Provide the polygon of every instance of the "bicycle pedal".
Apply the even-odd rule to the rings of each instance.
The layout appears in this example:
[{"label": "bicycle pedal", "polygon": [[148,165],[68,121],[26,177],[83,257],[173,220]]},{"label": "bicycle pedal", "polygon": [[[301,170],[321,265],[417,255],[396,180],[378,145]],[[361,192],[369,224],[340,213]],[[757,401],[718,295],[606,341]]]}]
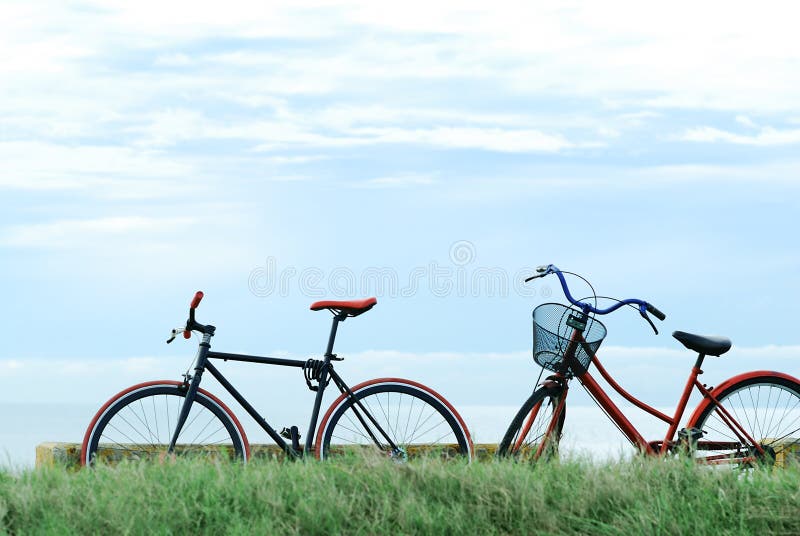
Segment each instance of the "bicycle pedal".
[{"label": "bicycle pedal", "polygon": [[685,428],[678,431],[678,439],[681,441],[688,441],[694,443],[701,438],[706,433],[702,430],[697,428]]},{"label": "bicycle pedal", "polygon": [[296,426],[292,426],[289,428],[283,427],[280,433],[281,436],[288,439],[292,439],[297,438],[298,440],[302,437],[299,433],[299,428]]},{"label": "bicycle pedal", "polygon": [[703,430],[696,428],[686,428],[679,430],[677,435],[678,439],[676,446],[680,449],[690,452],[696,450],[699,441],[705,433]]}]

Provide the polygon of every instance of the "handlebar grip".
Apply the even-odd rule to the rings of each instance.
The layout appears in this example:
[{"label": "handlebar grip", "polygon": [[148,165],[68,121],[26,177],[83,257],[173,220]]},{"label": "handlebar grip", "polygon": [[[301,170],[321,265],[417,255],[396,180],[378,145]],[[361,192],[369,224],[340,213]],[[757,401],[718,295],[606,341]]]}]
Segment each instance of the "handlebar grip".
[{"label": "handlebar grip", "polygon": [[654,315],[657,318],[662,321],[666,319],[666,315],[651,304],[647,303],[646,307],[647,311]]},{"label": "handlebar grip", "polygon": [[197,291],[190,305],[190,308],[193,309],[197,308],[204,296],[204,293],[201,291]]}]

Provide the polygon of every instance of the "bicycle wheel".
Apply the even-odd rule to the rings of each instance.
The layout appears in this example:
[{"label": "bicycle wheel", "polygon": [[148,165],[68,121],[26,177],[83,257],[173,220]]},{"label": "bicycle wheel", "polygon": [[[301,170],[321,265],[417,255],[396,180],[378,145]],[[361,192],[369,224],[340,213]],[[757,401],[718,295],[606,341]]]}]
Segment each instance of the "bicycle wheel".
[{"label": "bicycle wheel", "polygon": [[[455,409],[440,395],[431,389],[412,381],[393,378],[386,378],[365,382],[353,388],[354,398],[341,395],[330,407],[319,426],[316,442],[316,456],[321,459],[352,452],[376,450],[397,461],[428,455],[449,458],[457,456],[471,457],[472,444],[467,427]],[[381,432],[381,429],[399,449],[394,450]]]},{"label": "bicycle wheel", "polygon": [[741,431],[728,425],[726,416],[711,402],[689,426],[703,430],[703,435],[693,451],[698,461],[714,464],[732,464],[749,468],[756,461],[772,464],[776,458],[783,459],[782,454],[800,441],[800,384],[789,379],[772,376],[759,376],[734,383],[719,393],[714,393],[719,402],[753,440],[764,450],[763,454],[753,445],[742,439]]},{"label": "bicycle wheel", "polygon": [[[82,446],[81,465],[90,465],[98,461],[105,463],[114,463],[124,460],[163,459],[167,454],[167,449],[185,397],[185,390],[180,382],[166,381],[157,381],[136,385],[117,394],[100,409],[88,427]],[[249,445],[241,425],[224,403],[203,389],[199,390],[173,452],[177,456],[193,456],[214,459],[237,459],[246,460],[249,455]]]},{"label": "bicycle wheel", "polygon": [[562,406],[557,422],[553,422],[554,414],[560,402],[563,391],[561,387],[542,387],[535,391],[523,405],[513,420],[498,447],[497,457],[511,457],[524,461],[535,461],[541,458],[547,459],[551,458],[557,454],[566,412],[566,406]]}]

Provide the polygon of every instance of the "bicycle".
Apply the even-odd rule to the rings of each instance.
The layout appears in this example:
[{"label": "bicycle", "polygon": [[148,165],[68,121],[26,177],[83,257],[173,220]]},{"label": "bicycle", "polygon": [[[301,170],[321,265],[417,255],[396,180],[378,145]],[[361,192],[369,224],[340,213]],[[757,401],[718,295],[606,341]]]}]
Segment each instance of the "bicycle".
[{"label": "bicycle", "polygon": [[[629,441],[641,452],[654,456],[685,451],[702,463],[717,465],[726,464],[748,468],[758,463],[774,463],[777,454],[800,441],[800,380],[787,374],[773,371],[752,371],[729,378],[713,388],[697,381],[706,356],[721,356],[732,347],[729,339],[675,331],[673,337],[698,355],[678,402],[674,415],[669,416],[639,400],[622,388],[600,363],[596,353],[607,332],[596,316],[609,314],[625,306],[635,307],[658,335],[656,327],[648,313],[663,321],[667,317],[649,302],[637,299],[618,300],[597,295],[586,279],[569,272],[564,272],[552,265],[537,267],[537,273],[524,282],[553,274],[557,276],[570,306],[552,303],[539,305],[533,312],[533,355],[535,362],[553,374],[540,383],[513,419],[498,448],[498,455],[533,461],[552,457],[557,453],[566,415],[566,401],[571,380],[576,379]],[[593,364],[606,382],[628,402],[666,423],[668,428],[662,440],[646,441],[588,371]],[[564,273],[582,278],[592,289],[594,304],[572,298]],[[693,389],[700,392],[702,399],[682,430],[678,428]],[[616,302],[607,308],[597,308],[597,299],[607,299]]]},{"label": "bicycle", "polygon": [[[240,421],[220,399],[199,386],[206,370],[212,375],[292,460],[313,454],[321,460],[348,450],[365,449],[370,446],[395,461],[404,461],[417,455],[464,456],[469,459],[473,449],[469,432],[460,415],[446,399],[432,389],[414,381],[398,378],[377,378],[349,387],[334,369],[333,362],[344,360],[333,352],[338,325],[345,320],[368,312],[377,302],[376,298],[346,301],[319,301],[310,305],[312,311],[327,310],[333,312],[333,321],[323,359],[298,360],[211,351],[210,342],[216,331],[215,326],[199,324],[195,319],[195,311],[204,296],[198,291],[190,304],[189,317],[184,326],[171,330],[170,344],[180,332],[188,340],[195,331],[202,336],[193,364],[180,381],[162,380],[137,384],[118,393],[102,406],[89,424],[82,443],[81,465],[91,465],[98,461],[115,462],[124,459],[162,459],[166,456],[189,455],[217,458],[246,460],[250,458],[250,446]],[[301,368],[308,388],[316,393],[305,442],[301,449],[298,426],[284,428],[279,434],[234,387],[210,360],[233,361]],[[341,393],[331,405],[317,426],[324,392],[331,380]]]}]

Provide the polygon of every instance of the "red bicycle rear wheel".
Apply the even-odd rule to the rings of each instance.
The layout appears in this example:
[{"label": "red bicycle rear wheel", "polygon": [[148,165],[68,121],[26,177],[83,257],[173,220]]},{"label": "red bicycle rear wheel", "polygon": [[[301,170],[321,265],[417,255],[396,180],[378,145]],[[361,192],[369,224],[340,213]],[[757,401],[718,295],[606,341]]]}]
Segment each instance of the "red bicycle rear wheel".
[{"label": "red bicycle rear wheel", "polygon": [[[711,464],[730,464],[743,467],[751,467],[757,462],[772,464],[776,458],[784,459],[783,453],[793,452],[800,441],[800,383],[787,377],[763,375],[746,378],[723,387],[719,393],[713,392],[721,407],[725,408],[727,415],[711,402],[691,419],[688,426],[702,430],[703,434],[693,451],[698,461]],[[733,424],[730,417],[734,419],[741,429]],[[754,442],[747,440],[748,435]]]}]

